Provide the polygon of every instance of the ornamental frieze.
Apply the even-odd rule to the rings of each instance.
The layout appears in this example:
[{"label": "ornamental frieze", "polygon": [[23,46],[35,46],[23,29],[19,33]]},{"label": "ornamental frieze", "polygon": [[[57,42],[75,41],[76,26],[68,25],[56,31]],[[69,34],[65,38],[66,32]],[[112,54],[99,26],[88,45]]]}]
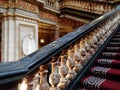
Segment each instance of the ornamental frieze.
[{"label": "ornamental frieze", "polygon": [[36,13],[38,13],[38,6],[27,2],[22,0],[17,0],[16,5],[16,7],[30,11]]},{"label": "ornamental frieze", "polygon": [[40,18],[49,20],[57,22],[55,21],[58,21],[58,19],[57,15],[56,15],[49,13],[41,11],[39,11],[39,14]]},{"label": "ornamental frieze", "polygon": [[4,0],[0,0],[0,7],[1,7],[5,8],[7,5],[6,1]]}]

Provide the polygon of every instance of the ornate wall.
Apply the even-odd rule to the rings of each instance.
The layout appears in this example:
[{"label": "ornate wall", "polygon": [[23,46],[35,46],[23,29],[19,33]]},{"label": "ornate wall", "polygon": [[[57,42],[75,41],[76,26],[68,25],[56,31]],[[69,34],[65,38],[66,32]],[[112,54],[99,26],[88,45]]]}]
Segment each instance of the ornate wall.
[{"label": "ornate wall", "polygon": [[39,22],[45,21],[44,22],[44,23],[46,22],[51,24],[56,25],[58,20],[56,13],[51,13],[45,10],[46,11],[42,10],[38,10],[42,8],[39,8],[38,4],[32,3],[28,0],[0,0],[0,12],[2,15],[1,21],[2,23],[2,40],[1,45],[2,43],[1,52],[1,58],[2,62],[6,62],[19,60],[21,58],[25,56],[23,56],[22,45],[23,39],[31,32],[33,32],[35,37],[36,47],[38,50],[38,34]]},{"label": "ornate wall", "polygon": [[[38,24],[39,18],[37,12],[38,14],[38,7],[36,7],[36,6],[26,2],[22,0],[16,0],[16,2],[11,2],[14,0],[9,0],[9,2],[8,2],[4,0],[0,0],[0,11],[2,15],[1,21],[2,23],[2,40],[1,45],[2,43],[1,52],[1,58],[2,62],[9,62],[18,60],[23,57],[22,46],[22,42],[25,37],[31,32],[35,33],[34,34],[34,36],[36,44],[36,49],[38,49]],[[2,2],[3,4],[3,5],[1,4]]]}]

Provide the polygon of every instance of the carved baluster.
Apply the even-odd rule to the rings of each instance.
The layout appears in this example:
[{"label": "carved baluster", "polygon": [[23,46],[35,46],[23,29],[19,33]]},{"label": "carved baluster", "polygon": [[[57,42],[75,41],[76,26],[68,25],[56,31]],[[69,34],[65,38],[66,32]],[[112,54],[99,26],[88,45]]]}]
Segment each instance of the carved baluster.
[{"label": "carved baluster", "polygon": [[[37,75],[36,73],[33,79],[33,90],[38,90],[39,90],[39,84],[40,76],[37,72]],[[38,88],[38,89],[37,89],[37,88]]]},{"label": "carved baluster", "polygon": [[85,62],[86,58],[85,55],[86,57],[86,52],[84,47],[82,47],[81,50],[81,55],[80,53],[81,57],[80,61],[81,59],[81,61],[82,66]]},{"label": "carved baluster", "polygon": [[28,82],[27,78],[23,78],[22,82],[20,86],[20,90],[28,90]]},{"label": "carved baluster", "polygon": [[71,47],[68,51],[67,66],[69,70],[68,71],[68,75],[67,73],[66,77],[68,80],[72,80],[72,79],[76,74],[77,73],[73,70],[75,63],[75,62],[73,58],[73,49]]},{"label": "carved baluster", "polygon": [[94,54],[95,50],[94,52],[95,47],[94,49],[95,46],[94,41],[94,37],[93,32],[90,34],[89,35],[90,40],[89,41],[90,45],[89,46],[90,48],[89,52],[90,56]]},{"label": "carved baluster", "polygon": [[97,35],[99,38],[99,46],[103,43],[102,34],[101,30],[103,29],[100,28]]},{"label": "carved baluster", "polygon": [[46,70],[47,66],[48,65],[43,65],[41,66],[40,67],[40,80],[39,89],[42,90],[49,90],[49,84],[47,82],[47,76],[48,70]]},{"label": "carved baluster", "polygon": [[86,40],[82,39],[80,47],[80,54],[81,58],[80,58],[82,66],[85,62],[86,60],[86,54],[85,45],[85,41]]},{"label": "carved baluster", "polygon": [[52,60],[52,71],[49,78],[49,81],[51,85],[50,90],[60,90],[59,86],[58,88],[57,86],[60,80],[60,76],[58,72],[58,66],[59,64],[57,60],[56,62],[56,57],[53,57]]},{"label": "carved baluster", "polygon": [[66,51],[63,51],[61,57],[61,61],[59,69],[59,73],[61,77],[60,80],[60,81],[58,85],[58,87],[62,89],[65,88],[65,87],[68,83],[68,78],[67,80],[66,76],[68,72],[68,69],[66,65],[66,62],[67,58],[65,52]]},{"label": "carved baluster", "polygon": [[75,51],[74,54],[75,66],[73,69],[74,71],[79,72],[79,71],[82,67],[81,63],[80,62],[80,51],[79,46],[80,48],[79,44],[76,44],[74,47]]},{"label": "carved baluster", "polygon": [[86,56],[86,61],[91,57],[90,52],[90,44],[88,43],[89,39],[89,35],[86,37],[85,44]]},{"label": "carved baluster", "polygon": [[[96,51],[98,47],[98,39],[96,34],[98,33],[94,32],[92,33],[93,37],[93,47],[94,51]],[[94,53],[94,52],[93,51],[93,53]]]}]

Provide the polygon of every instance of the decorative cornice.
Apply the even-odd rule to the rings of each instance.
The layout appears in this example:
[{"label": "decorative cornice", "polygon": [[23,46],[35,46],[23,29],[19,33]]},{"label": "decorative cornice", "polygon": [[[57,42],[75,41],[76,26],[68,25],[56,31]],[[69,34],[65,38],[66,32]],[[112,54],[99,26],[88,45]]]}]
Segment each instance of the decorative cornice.
[{"label": "decorative cornice", "polygon": [[77,17],[81,17],[86,18],[92,20],[100,16],[101,16],[101,14],[97,14],[89,12],[78,10],[71,8],[63,8],[59,11],[61,11],[61,15],[64,14],[69,14]]},{"label": "decorative cornice", "polygon": [[87,23],[91,21],[86,19],[80,18],[79,18],[66,14],[59,16],[61,17],[65,17],[73,20],[78,21],[85,23]]},{"label": "decorative cornice", "polygon": [[49,20],[41,18],[40,17],[40,22],[47,23],[53,25],[57,25],[57,22],[56,22]]},{"label": "decorative cornice", "polygon": [[7,11],[7,9],[2,7],[0,7],[0,13],[6,13]]},{"label": "decorative cornice", "polygon": [[16,16],[12,15],[6,15],[8,14],[4,15],[2,19],[5,21],[8,20],[13,20],[17,21],[15,20],[22,21],[32,23],[38,24],[37,23],[39,22],[33,19],[27,18],[20,16],[14,15]]},{"label": "decorative cornice", "polygon": [[39,23],[35,20],[33,20],[29,18],[19,17],[21,16],[16,16],[15,19],[21,21],[33,23]]},{"label": "decorative cornice", "polygon": [[35,19],[39,21],[39,17],[38,14],[27,11],[20,9],[15,9],[15,14],[18,15],[25,17],[32,18],[30,19]]}]

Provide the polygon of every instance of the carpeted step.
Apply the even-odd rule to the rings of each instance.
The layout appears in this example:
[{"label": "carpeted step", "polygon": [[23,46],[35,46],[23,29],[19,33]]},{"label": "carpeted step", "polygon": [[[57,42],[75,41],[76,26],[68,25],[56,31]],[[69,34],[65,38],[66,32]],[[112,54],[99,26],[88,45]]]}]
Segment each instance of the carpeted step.
[{"label": "carpeted step", "polygon": [[82,80],[80,80],[80,88],[77,90],[120,90],[120,32],[119,30],[116,34],[107,45],[103,51],[102,52],[98,57],[94,64],[90,67],[89,72],[88,71],[85,75],[85,78],[82,78]]},{"label": "carpeted step", "polygon": [[107,45],[112,46],[118,46],[119,47],[120,46],[120,42],[111,42]]},{"label": "carpeted step", "polygon": [[79,90],[87,90],[89,89],[81,88],[76,89]]},{"label": "carpeted step", "polygon": [[97,65],[107,67],[116,68],[120,68],[120,60],[108,59],[100,59],[96,60]]},{"label": "carpeted step", "polygon": [[[97,76],[104,78],[105,78],[113,80],[120,81],[120,70],[119,69],[115,69],[103,67],[95,66],[96,67],[92,67],[90,70],[92,74],[92,75]],[[113,79],[113,77],[114,77],[114,78]]]},{"label": "carpeted step", "polygon": [[104,52],[102,53],[101,54],[101,58],[105,58],[114,59],[120,59],[120,53],[116,53],[108,52]]},{"label": "carpeted step", "polygon": [[117,35],[113,36],[119,38],[120,36],[120,34],[115,34]]},{"label": "carpeted step", "polygon": [[120,41],[120,38],[113,38],[112,41]]},{"label": "carpeted step", "polygon": [[101,78],[92,76],[88,76],[88,77],[82,79],[81,81],[83,85],[83,87],[84,87],[89,90],[120,90],[120,82],[118,82],[114,81]]},{"label": "carpeted step", "polygon": [[106,47],[104,51],[111,52],[120,52],[120,47],[116,47],[110,46],[112,47],[109,46],[107,47]]}]

